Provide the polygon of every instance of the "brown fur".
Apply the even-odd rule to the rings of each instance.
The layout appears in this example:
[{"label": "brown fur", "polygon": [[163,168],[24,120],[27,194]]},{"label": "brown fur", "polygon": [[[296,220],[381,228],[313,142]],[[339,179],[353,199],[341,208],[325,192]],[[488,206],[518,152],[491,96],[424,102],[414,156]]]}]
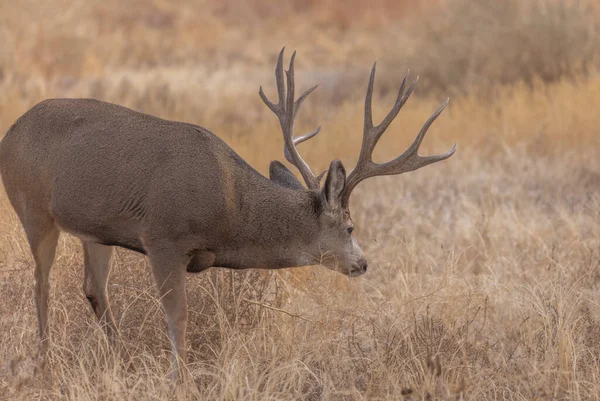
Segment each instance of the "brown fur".
[{"label": "brown fur", "polygon": [[[175,351],[185,361],[185,271],[202,271],[212,266],[234,268],[279,268],[327,262],[336,269],[349,274],[354,262],[343,255],[347,248],[331,246],[351,239],[340,239],[330,226],[344,224],[329,215],[321,193],[282,183],[279,173],[289,181],[293,175],[281,164],[270,181],[252,168],[221,140],[206,129],[193,125],[164,120],[112,104],[90,99],[50,99],[35,105],[14,124],[0,144],[0,171],[9,198],[23,224],[36,261],[36,298],[41,337],[47,336],[48,276],[60,229],[82,238],[85,251],[85,277],[84,291],[98,317],[106,321],[109,332],[116,332],[116,326],[109,306],[106,288],[110,259],[110,246],[120,246],[148,254],[168,320]],[[362,260],[362,253],[352,258]]]},{"label": "brown fur", "polygon": [[299,137],[294,137],[294,119],[303,101],[316,87],[312,87],[294,100],[294,53],[284,80],[281,50],[275,73],[279,100],[275,104],[268,99],[261,88],[259,93],[265,104],[278,116],[284,137],[286,158],[299,169],[308,188],[304,187],[282,163],[271,162],[270,180],[258,173],[219,138],[206,129],[189,124],[165,120],[112,104],[90,99],[54,99],[43,101],[24,114],[11,128],[0,144],[0,171],[7,194],[24,227],[36,264],[36,284],[35,291],[40,337],[47,338],[48,276],[55,254],[60,229],[80,237],[84,245],[85,265],[84,291],[95,313],[113,337],[118,334],[106,291],[112,246],[122,246],[148,255],[168,324],[176,365],[186,361],[185,333],[187,324],[187,304],[185,292],[185,272],[202,272],[211,267],[274,269],[320,263],[351,277],[366,273],[367,263],[352,233],[354,227],[349,212],[349,198],[353,188],[362,180],[376,175],[399,174],[451,157],[456,147],[441,155],[422,157],[417,152],[428,128],[442,111],[447,101],[429,118],[408,150],[391,162],[380,164],[372,162],[373,149],[412,91],[414,84],[404,92],[407,76],[403,80],[395,105],[379,126],[373,125],[371,111],[375,64],[371,73],[365,104],[365,124],[363,144],[357,165],[347,178],[345,168],[338,159],[331,162],[324,185],[320,186],[322,175],[314,175],[296,149],[296,145],[317,135],[320,129]]}]

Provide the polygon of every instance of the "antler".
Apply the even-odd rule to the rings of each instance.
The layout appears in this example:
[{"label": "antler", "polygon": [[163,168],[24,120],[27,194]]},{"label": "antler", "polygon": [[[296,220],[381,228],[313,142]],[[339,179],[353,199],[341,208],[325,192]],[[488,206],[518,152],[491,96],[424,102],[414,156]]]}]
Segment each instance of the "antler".
[{"label": "antler", "polygon": [[443,154],[423,157],[418,155],[418,150],[429,127],[441,113],[448,103],[448,99],[433,113],[425,123],[414,141],[404,153],[391,161],[384,163],[375,163],[372,159],[372,153],[377,143],[385,131],[394,119],[412,92],[415,85],[418,81],[418,76],[405,92],[404,91],[409,72],[405,75],[400,88],[397,99],[392,109],[378,126],[373,126],[372,115],[372,97],[376,66],[376,61],[372,68],[365,101],[364,129],[362,146],[357,164],[348,177],[342,196],[342,207],[348,207],[351,192],[358,183],[370,177],[384,175],[394,175],[416,170],[427,165],[446,159],[453,155],[456,149],[456,144],[447,152]]},{"label": "antler", "polygon": [[279,119],[284,139],[284,153],[287,160],[299,170],[306,184],[309,189],[320,189],[320,180],[323,175],[315,176],[308,165],[303,159],[297,151],[296,146],[301,143],[310,139],[318,134],[320,130],[320,126],[313,131],[304,135],[298,137],[294,137],[294,119],[302,103],[306,98],[318,85],[313,86],[303,93],[298,99],[294,101],[295,84],[294,81],[294,63],[296,52],[293,53],[290,62],[289,68],[286,72],[287,82],[287,94],[283,74],[283,66],[282,61],[285,47],[280,51],[275,72],[278,95],[278,103],[271,102],[266,96],[261,85],[259,93],[263,101],[269,108]]}]

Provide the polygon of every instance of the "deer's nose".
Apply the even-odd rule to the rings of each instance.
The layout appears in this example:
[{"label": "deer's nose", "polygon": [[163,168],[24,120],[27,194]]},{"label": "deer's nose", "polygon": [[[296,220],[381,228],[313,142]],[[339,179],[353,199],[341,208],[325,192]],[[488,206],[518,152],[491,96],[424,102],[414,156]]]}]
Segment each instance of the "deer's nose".
[{"label": "deer's nose", "polygon": [[365,258],[361,258],[358,262],[358,267],[359,265],[362,274],[366,273],[368,265],[368,263]]}]

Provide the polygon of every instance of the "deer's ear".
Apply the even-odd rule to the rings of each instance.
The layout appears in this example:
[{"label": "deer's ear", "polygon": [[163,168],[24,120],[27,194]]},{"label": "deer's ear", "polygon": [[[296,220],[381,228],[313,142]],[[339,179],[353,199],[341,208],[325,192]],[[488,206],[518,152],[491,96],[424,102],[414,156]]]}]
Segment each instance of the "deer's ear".
[{"label": "deer's ear", "polygon": [[329,208],[336,208],[341,206],[342,193],[346,183],[346,172],[342,162],[338,160],[333,160],[330,165],[324,187],[322,189],[324,197]]},{"label": "deer's ear", "polygon": [[271,161],[269,171],[270,180],[284,187],[295,189],[305,189],[300,182],[292,172],[279,161]]}]

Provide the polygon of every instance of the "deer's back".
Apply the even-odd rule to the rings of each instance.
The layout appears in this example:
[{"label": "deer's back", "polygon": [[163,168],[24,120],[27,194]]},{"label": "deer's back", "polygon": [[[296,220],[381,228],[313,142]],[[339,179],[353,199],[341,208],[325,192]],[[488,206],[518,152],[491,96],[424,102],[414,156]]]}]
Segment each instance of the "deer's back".
[{"label": "deer's back", "polygon": [[[182,219],[191,224],[209,226],[229,211],[225,209],[234,189],[231,178],[243,175],[254,176],[250,167],[222,141],[207,130],[193,125],[160,119],[116,105],[89,99],[51,99],[39,103],[21,117],[11,128],[0,144],[0,169],[7,193],[17,211],[26,205],[48,209],[65,228],[77,232],[106,230],[138,236],[144,222],[163,220],[162,228],[169,222],[174,226]],[[205,227],[194,227],[201,232]]]}]

